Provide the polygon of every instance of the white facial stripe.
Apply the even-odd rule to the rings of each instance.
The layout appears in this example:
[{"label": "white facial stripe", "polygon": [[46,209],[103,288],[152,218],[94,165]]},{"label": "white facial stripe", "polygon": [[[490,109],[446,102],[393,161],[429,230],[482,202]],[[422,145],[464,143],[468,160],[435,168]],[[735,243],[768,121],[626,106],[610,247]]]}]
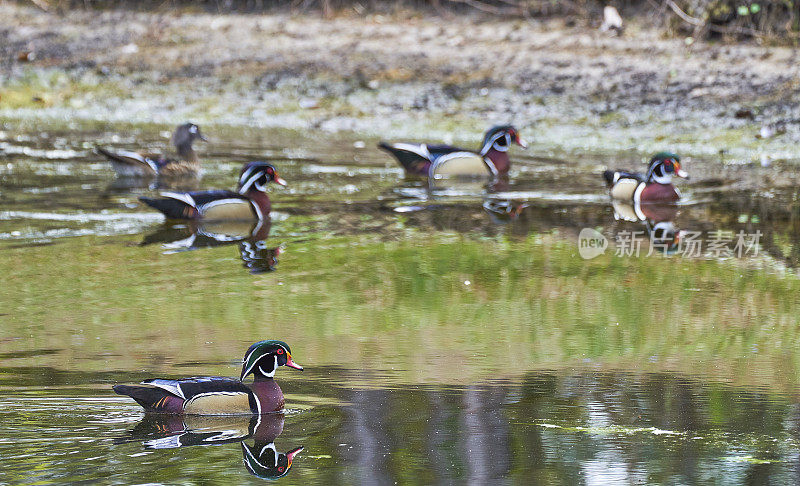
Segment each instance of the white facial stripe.
[{"label": "white facial stripe", "polygon": [[257,169],[256,168],[255,166],[250,166],[240,177],[240,181],[245,179],[249,177],[253,170]]},{"label": "white facial stripe", "polygon": [[[497,137],[495,140],[494,144],[491,146],[496,150],[501,152],[505,152],[508,151],[510,144],[510,136],[507,132],[506,134],[505,132],[504,137]],[[502,138],[505,138],[505,145],[502,145],[498,143]]]},{"label": "white facial stripe", "polygon": [[193,133],[197,133],[198,129],[199,128],[195,125],[191,125],[189,129],[189,132],[195,134]]},{"label": "white facial stripe", "polygon": [[488,152],[490,148],[492,148],[495,143],[498,139],[506,134],[506,132],[499,132],[489,139],[482,149],[480,154],[484,155]]},{"label": "white facial stripe", "polygon": [[259,457],[263,456],[264,452],[269,449],[273,452],[275,460],[275,467],[279,466],[278,465],[278,454],[275,447],[274,443],[270,443],[263,447],[259,453]]},{"label": "white facial stripe", "polygon": [[[243,374],[242,377],[243,378],[245,377],[250,373],[257,362],[257,359],[256,362],[255,362],[248,367]],[[247,363],[253,353],[254,353],[259,349],[257,348],[256,348],[245,356],[243,363]]]},{"label": "white facial stripe", "polygon": [[665,168],[662,163],[654,166],[652,172],[652,178],[654,182],[661,184],[667,184],[671,183],[672,179],[672,175],[665,172]]},{"label": "white facial stripe", "polygon": [[[257,180],[263,175],[263,171],[259,170],[258,172],[253,175],[241,186],[240,193],[245,194],[255,182]],[[244,177],[240,178],[241,181]],[[263,190],[262,188],[258,190]]]}]

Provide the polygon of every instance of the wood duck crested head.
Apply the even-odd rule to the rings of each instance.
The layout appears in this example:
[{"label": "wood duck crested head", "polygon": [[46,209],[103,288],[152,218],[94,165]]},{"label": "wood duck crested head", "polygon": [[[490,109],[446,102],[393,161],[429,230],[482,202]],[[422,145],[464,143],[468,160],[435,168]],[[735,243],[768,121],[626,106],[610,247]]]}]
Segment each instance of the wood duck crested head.
[{"label": "wood duck crested head", "polygon": [[261,444],[257,441],[252,447],[244,442],[241,443],[244,464],[250,474],[261,479],[274,480],[282,477],[289,473],[295,456],[302,451],[304,447],[298,447],[291,450],[286,453],[278,453],[274,443],[265,444]]},{"label": "wood duck crested head", "polygon": [[479,153],[483,157],[494,176],[506,176],[510,168],[510,159],[508,153],[509,148],[513,142],[526,150],[528,145],[520,136],[516,128],[511,125],[500,125],[490,128],[485,135]]},{"label": "wood duck crested head", "polygon": [[266,340],[255,343],[249,347],[244,356],[242,370],[240,378],[242,380],[252,373],[256,379],[273,378],[277,369],[281,366],[286,366],[302,371],[303,367],[293,362],[291,356],[291,351],[288,345],[284,342],[276,340]]},{"label": "wood duck crested head", "polygon": [[278,174],[274,166],[266,162],[260,161],[254,161],[246,164],[241,171],[237,187],[239,194],[246,195],[252,191],[256,191],[265,193],[269,182],[274,182],[284,187],[288,184]]},{"label": "wood duck crested head", "polygon": [[481,155],[486,155],[492,150],[499,152],[507,152],[511,144],[515,143],[524,149],[528,148],[528,144],[521,138],[517,129],[512,125],[497,125],[489,129],[486,133],[483,140],[480,151]]},{"label": "wood duck crested head", "polygon": [[646,178],[646,182],[650,183],[667,184],[671,184],[673,175],[687,180],[689,177],[688,173],[682,169],[680,162],[680,158],[677,154],[670,152],[659,152],[652,157],[649,163]]}]

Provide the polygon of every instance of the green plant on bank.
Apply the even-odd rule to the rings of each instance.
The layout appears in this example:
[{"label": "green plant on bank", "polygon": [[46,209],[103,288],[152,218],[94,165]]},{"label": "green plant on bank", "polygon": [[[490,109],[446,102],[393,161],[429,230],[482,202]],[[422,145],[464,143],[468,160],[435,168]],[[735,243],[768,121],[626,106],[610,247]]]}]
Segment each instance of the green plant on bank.
[{"label": "green plant on bank", "polygon": [[50,69],[31,69],[24,70],[20,75],[12,77],[0,86],[0,109],[42,108],[67,105],[84,97],[120,95],[120,90],[108,83],[103,83],[91,75],[73,76],[60,70]]}]

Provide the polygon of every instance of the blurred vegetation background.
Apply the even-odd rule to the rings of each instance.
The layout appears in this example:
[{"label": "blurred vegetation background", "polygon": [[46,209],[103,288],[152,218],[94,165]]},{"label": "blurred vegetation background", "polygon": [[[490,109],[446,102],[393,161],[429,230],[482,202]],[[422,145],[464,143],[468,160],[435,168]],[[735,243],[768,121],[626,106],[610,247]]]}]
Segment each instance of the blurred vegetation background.
[{"label": "blurred vegetation background", "polygon": [[32,3],[45,10],[91,9],[172,10],[180,9],[216,13],[254,13],[279,11],[318,12],[327,17],[343,14],[393,13],[414,11],[445,17],[456,15],[477,14],[494,17],[546,18],[561,17],[571,24],[590,26],[599,25],[603,19],[603,11],[606,6],[614,6],[625,20],[634,19],[662,30],[671,35],[685,35],[706,39],[721,38],[728,41],[751,40],[796,44],[800,34],[800,6],[797,0],[618,0],[611,2],[603,0],[325,0],[48,0],[19,0],[19,3]]}]

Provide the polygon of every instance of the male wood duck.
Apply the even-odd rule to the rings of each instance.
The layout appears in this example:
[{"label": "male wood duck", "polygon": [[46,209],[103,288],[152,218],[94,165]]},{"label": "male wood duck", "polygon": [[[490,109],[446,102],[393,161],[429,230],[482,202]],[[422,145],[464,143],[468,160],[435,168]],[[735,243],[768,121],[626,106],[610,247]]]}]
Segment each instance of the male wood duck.
[{"label": "male wood duck", "polygon": [[266,193],[268,183],[273,182],[286,187],[286,182],[278,176],[275,167],[265,162],[250,162],[243,167],[238,182],[238,192],[223,190],[188,192],[161,192],[162,198],[138,198],[144,203],[162,212],[167,219],[210,220],[233,220],[240,221],[268,219],[271,206],[270,200]]},{"label": "male wood duck", "polygon": [[[164,414],[148,414],[129,432],[127,437],[115,440],[115,443],[124,443],[133,440],[144,440],[143,445],[149,449],[170,449],[182,447],[217,445],[232,443],[240,443],[245,467],[252,474],[262,479],[277,479],[286,475],[292,467],[293,459],[305,448],[297,447],[285,453],[278,452],[274,442],[282,432],[285,418],[283,413],[269,414],[241,416],[207,416]],[[253,445],[246,443],[247,439],[253,439]]]},{"label": "male wood duck", "polygon": [[467,176],[476,177],[486,175],[487,171],[496,178],[507,176],[510,166],[508,151],[511,144],[515,143],[523,148],[527,148],[527,144],[522,140],[516,128],[510,125],[494,126],[487,132],[478,152],[445,145],[434,145],[411,143],[392,143],[380,142],[378,146],[396,157],[408,174],[428,177],[432,179],[455,176]]},{"label": "male wood duck", "polygon": [[178,158],[168,158],[162,155],[154,154],[146,154],[122,150],[114,152],[100,147],[96,148],[97,152],[108,158],[111,162],[112,166],[119,177],[153,177],[157,176],[170,177],[188,177],[197,176],[200,169],[200,163],[197,155],[193,148],[193,141],[198,140],[207,141],[196,124],[190,122],[178,126],[172,137],[172,142],[176,149]]},{"label": "male wood duck", "polygon": [[647,174],[636,173],[625,171],[619,171],[606,170],[603,174],[609,188],[611,197],[615,199],[637,203],[660,202],[674,202],[680,200],[680,194],[672,184],[673,175],[688,180],[688,173],[681,168],[680,159],[676,154],[669,152],[660,152],[653,156],[649,163]]},{"label": "male wood duck", "polygon": [[[148,379],[137,385],[113,385],[114,391],[119,394],[129,396],[142,406],[146,412],[199,415],[261,414],[281,411],[284,407],[284,399],[282,391],[273,378],[279,366],[286,366],[300,370],[304,369],[292,361],[289,347],[285,342],[274,340],[267,340],[254,343],[245,353],[240,379],[221,377],[198,377],[175,380],[167,379]],[[244,384],[242,380],[252,373],[255,381],[249,385]]]}]

